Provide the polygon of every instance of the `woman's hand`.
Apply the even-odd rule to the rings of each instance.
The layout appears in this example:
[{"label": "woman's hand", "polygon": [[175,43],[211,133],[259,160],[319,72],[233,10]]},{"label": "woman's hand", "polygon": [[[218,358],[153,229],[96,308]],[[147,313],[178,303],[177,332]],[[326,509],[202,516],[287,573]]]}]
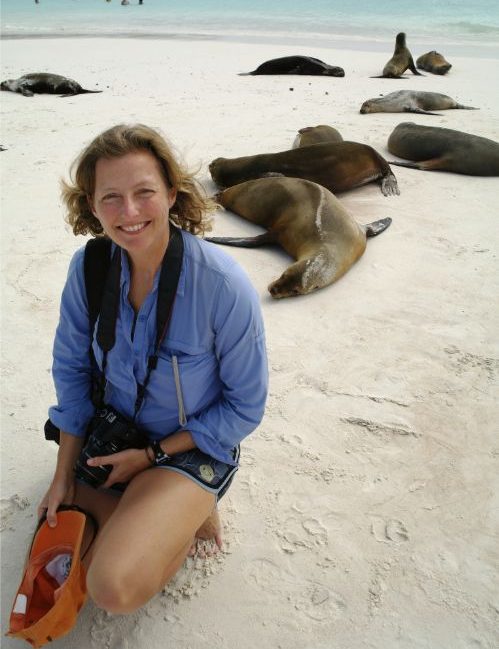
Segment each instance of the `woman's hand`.
[{"label": "woman's hand", "polygon": [[49,527],[55,527],[57,524],[57,517],[56,513],[58,508],[61,504],[72,504],[74,499],[75,487],[74,478],[71,476],[61,476],[55,475],[50,486],[38,507],[38,518],[41,519],[45,513]]},{"label": "woman's hand", "polygon": [[127,482],[140,472],[150,467],[151,465],[146,453],[145,449],[128,449],[123,451],[109,455],[90,458],[87,462],[88,466],[112,465],[112,470],[102,487],[107,488],[111,487],[114,483]]}]

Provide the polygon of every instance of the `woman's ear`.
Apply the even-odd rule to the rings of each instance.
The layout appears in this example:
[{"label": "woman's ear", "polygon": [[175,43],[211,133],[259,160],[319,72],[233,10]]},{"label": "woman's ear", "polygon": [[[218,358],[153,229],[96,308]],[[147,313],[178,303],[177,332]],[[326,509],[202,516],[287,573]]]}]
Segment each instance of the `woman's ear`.
[{"label": "woman's ear", "polygon": [[169,188],[168,192],[169,204],[169,209],[171,209],[174,204],[175,204],[177,196],[177,190],[174,188]]}]

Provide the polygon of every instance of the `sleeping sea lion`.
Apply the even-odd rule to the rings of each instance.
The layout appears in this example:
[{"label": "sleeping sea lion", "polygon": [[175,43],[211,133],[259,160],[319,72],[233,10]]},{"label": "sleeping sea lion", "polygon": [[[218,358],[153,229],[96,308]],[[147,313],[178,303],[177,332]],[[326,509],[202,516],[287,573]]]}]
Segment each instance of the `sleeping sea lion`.
[{"label": "sleeping sea lion", "polygon": [[319,143],[330,142],[342,142],[343,138],[337,129],[327,125],[320,125],[313,127],[305,127],[299,130],[292,145],[292,148],[297,148]]},{"label": "sleeping sea lion", "polygon": [[16,92],[28,97],[38,94],[58,94],[64,97],[88,93],[100,93],[100,90],[91,90],[83,89],[77,81],[60,75],[49,73],[29,73],[18,78],[4,81],[0,85],[1,90]]},{"label": "sleeping sea lion", "polygon": [[406,34],[402,32],[396,35],[396,41],[394,53],[391,59],[385,65],[382,75],[376,76],[370,78],[400,78],[403,73],[409,68],[413,74],[420,76],[425,76],[420,74],[416,68],[411,54],[409,50],[406,46]]},{"label": "sleeping sea lion", "polygon": [[462,109],[475,110],[477,108],[460,104],[449,96],[434,92],[407,90],[399,90],[378,98],[373,98],[368,100],[363,103],[360,109],[361,114],[381,112],[407,112],[431,115],[437,115],[438,113],[428,112],[433,110],[454,109]]},{"label": "sleeping sea lion", "polygon": [[323,76],[344,77],[346,72],[340,67],[332,66],[320,60],[313,57],[296,55],[272,59],[261,64],[254,71],[247,73],[240,73],[240,76],[251,75],[306,75]]},{"label": "sleeping sea lion", "polygon": [[443,75],[447,73],[452,66],[441,54],[435,51],[432,51],[422,55],[417,59],[416,64],[417,68],[422,69],[431,73],[439,75]]},{"label": "sleeping sea lion", "polygon": [[217,199],[220,204],[251,222],[266,228],[267,232],[261,235],[247,238],[209,237],[208,241],[232,246],[253,247],[276,242],[297,261],[284,271],[280,278],[270,284],[268,289],[273,298],[279,298],[302,295],[331,284],[344,274],[364,252],[366,245],[366,236],[375,236],[387,228],[391,222],[390,217],[362,226],[357,223],[333,194],[318,184],[303,179],[282,177],[253,180],[236,185],[218,194]]},{"label": "sleeping sea lion", "polygon": [[386,196],[400,193],[398,188],[397,181],[386,160],[370,146],[354,142],[343,141],[335,143],[321,143],[276,153],[262,154],[229,159],[225,158],[217,158],[210,163],[209,168],[212,178],[219,187],[229,187],[247,180],[278,175],[301,178],[318,183],[333,192],[343,192],[373,181],[380,182],[382,193]]},{"label": "sleeping sea lion", "polygon": [[414,123],[405,122],[398,125],[389,136],[388,143],[388,149],[392,154],[417,162],[391,162],[389,164],[423,170],[440,170],[469,175],[488,176],[499,176],[499,143],[487,138],[450,129],[438,127],[421,126]]}]

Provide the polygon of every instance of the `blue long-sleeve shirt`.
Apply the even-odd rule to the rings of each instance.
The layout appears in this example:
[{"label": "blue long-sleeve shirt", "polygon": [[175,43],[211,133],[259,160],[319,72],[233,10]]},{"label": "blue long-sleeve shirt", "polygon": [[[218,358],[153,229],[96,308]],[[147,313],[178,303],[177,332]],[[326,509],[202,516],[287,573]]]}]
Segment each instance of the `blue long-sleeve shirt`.
[{"label": "blue long-sleeve shirt", "polygon": [[[263,416],[268,384],[268,374],[263,323],[257,294],[243,270],[233,259],[214,245],[183,231],[184,254],[177,292],[168,331],[160,349],[157,367],[151,374],[144,401],[136,419],[137,425],[148,433],[151,439],[161,439],[181,429],[190,431],[197,447],[214,458],[234,465],[232,449],[259,424]],[[61,300],[60,315],[53,348],[53,375],[58,404],[49,409],[49,417],[55,426],[75,436],[83,436],[94,409],[91,400],[91,363],[88,351],[91,337],[84,277],[84,246],[73,255]],[[154,351],[159,270],[156,275],[153,286],[136,316],[128,300],[130,285],[130,270],[127,255],[122,250],[121,292],[115,344],[108,354],[106,370],[107,383],[105,401],[126,416],[133,417],[138,382],[143,383],[146,375],[148,357]],[[101,370],[103,353],[93,338],[92,345],[97,362]],[[175,385],[175,364],[181,385]],[[182,399],[186,417],[183,421],[181,410]]]}]

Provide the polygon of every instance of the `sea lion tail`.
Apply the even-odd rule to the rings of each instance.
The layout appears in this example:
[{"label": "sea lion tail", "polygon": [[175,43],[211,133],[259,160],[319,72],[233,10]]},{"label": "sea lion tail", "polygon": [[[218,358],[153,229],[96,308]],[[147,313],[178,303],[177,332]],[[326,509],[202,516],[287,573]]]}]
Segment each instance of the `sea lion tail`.
[{"label": "sea lion tail", "polygon": [[458,103],[454,108],[458,109],[475,110],[479,110],[479,108],[477,107],[466,106]]},{"label": "sea lion tail", "polygon": [[418,163],[410,162],[392,161],[388,161],[388,164],[398,166],[420,170],[421,168]]},{"label": "sea lion tail", "polygon": [[392,222],[392,220],[390,217],[386,217],[386,218],[375,221],[364,225],[365,232],[367,237],[372,237],[376,236],[381,233],[386,229],[387,229]]},{"label": "sea lion tail", "polygon": [[238,76],[249,76],[254,75],[255,71],[251,71],[253,72],[246,72],[238,73]]},{"label": "sea lion tail", "polygon": [[241,238],[231,237],[205,237],[205,240],[217,244],[238,247],[245,247],[249,248],[258,247],[269,244],[275,243],[275,237],[271,232],[266,232],[262,234],[252,237]]},{"label": "sea lion tail", "polygon": [[104,91],[98,90],[92,90],[82,89],[77,92],[73,92],[60,95],[60,98],[73,97],[80,94],[95,93],[101,93]]}]

